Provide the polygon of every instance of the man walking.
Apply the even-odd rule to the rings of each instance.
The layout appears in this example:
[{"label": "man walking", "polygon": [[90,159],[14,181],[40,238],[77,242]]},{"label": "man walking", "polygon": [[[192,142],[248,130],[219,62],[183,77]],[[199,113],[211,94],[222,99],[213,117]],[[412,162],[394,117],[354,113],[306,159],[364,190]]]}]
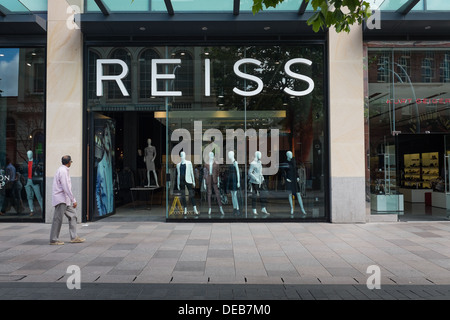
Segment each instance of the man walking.
[{"label": "man walking", "polygon": [[69,173],[69,169],[71,165],[72,161],[69,155],[62,156],[62,165],[58,168],[53,181],[52,204],[55,208],[50,237],[50,245],[62,245],[65,243],[58,240],[63,218],[63,213],[69,219],[69,231],[71,240],[70,243],[81,243],[85,241],[85,239],[78,237],[76,229],[77,227],[77,222],[76,211],[77,203],[72,193],[71,179]]}]

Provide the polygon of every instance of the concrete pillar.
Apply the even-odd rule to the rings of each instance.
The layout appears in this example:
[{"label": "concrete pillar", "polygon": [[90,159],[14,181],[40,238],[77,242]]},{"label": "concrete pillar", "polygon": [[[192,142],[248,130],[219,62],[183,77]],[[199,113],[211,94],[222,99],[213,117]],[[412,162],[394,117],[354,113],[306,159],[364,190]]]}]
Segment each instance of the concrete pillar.
[{"label": "concrete pillar", "polygon": [[48,0],[47,45],[47,74],[46,103],[46,197],[45,201],[46,213],[46,222],[51,223],[54,211],[52,204],[52,186],[54,174],[61,163],[61,157],[67,154],[71,155],[73,162],[70,171],[74,195],[79,205],[77,209],[79,223],[81,219],[82,189],[82,160],[83,152],[82,143],[83,125],[82,116],[83,105],[82,66],[83,44],[82,33],[78,28],[70,27],[68,20],[71,16],[71,12],[68,13],[69,3],[64,0]]},{"label": "concrete pillar", "polygon": [[345,32],[337,33],[333,28],[328,32],[329,76],[329,108],[330,130],[330,161],[331,195],[331,221],[335,223],[351,223],[366,222],[365,185],[364,121],[364,89],[363,66],[363,48],[362,27],[354,25],[349,34]]}]

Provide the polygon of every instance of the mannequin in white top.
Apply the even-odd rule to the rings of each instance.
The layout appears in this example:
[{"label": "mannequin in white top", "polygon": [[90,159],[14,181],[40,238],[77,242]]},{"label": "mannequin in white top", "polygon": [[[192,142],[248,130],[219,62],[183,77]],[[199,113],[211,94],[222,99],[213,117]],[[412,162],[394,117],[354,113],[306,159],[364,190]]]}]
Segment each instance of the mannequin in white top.
[{"label": "mannequin in white top", "polygon": [[258,190],[259,192],[259,197],[261,205],[261,212],[267,215],[271,215],[266,209],[267,200],[265,194],[265,192],[261,189],[264,182],[264,177],[262,173],[261,152],[256,150],[254,160],[250,164],[249,170],[248,174],[250,178],[250,182],[252,185],[253,192],[252,193],[252,209],[254,215],[258,215],[256,208],[256,201]]},{"label": "mannequin in white top", "polygon": [[208,208],[209,206],[208,213],[210,216],[211,212],[211,204],[212,190],[214,189],[216,196],[217,201],[221,215],[225,215],[223,210],[219,191],[218,186],[220,182],[219,175],[219,165],[215,160],[215,156],[213,152],[209,152],[209,161],[205,163],[204,170],[203,180],[204,188],[205,186],[207,191],[208,197]]},{"label": "mannequin in white top", "polygon": [[290,192],[289,197],[288,195],[289,202],[291,209],[291,215],[294,215],[293,202],[292,195],[295,195],[297,199],[302,213],[306,216],[306,213],[303,204],[301,195],[298,188],[297,184],[300,180],[298,174],[296,164],[294,159],[293,161],[293,155],[291,151],[286,152],[288,167],[285,172],[286,186],[286,190]]},{"label": "mannequin in white top", "polygon": [[234,151],[229,151],[228,153],[228,157],[231,163],[229,167],[228,176],[228,190],[230,190],[232,198],[233,210],[235,214],[239,215],[239,204],[237,196],[237,192],[240,188],[240,174],[239,170],[238,163],[235,159],[235,155]]},{"label": "mannequin in white top", "polygon": [[194,194],[195,180],[193,168],[191,161],[186,160],[186,155],[184,151],[180,152],[181,161],[176,165],[177,175],[177,188],[182,192],[181,199],[182,204],[184,208],[184,214],[187,214],[187,210],[186,199],[184,192],[186,187],[188,188],[189,196],[191,202],[193,206],[194,213],[197,215],[200,213],[197,210]]},{"label": "mannequin in white top", "polygon": [[144,153],[144,160],[146,164],[147,174],[148,183],[145,187],[150,187],[150,172],[153,172],[153,174],[155,181],[156,187],[159,187],[158,180],[156,172],[154,160],[155,160],[157,153],[156,154],[156,149],[151,143],[151,139],[147,139],[148,146],[145,148]]}]

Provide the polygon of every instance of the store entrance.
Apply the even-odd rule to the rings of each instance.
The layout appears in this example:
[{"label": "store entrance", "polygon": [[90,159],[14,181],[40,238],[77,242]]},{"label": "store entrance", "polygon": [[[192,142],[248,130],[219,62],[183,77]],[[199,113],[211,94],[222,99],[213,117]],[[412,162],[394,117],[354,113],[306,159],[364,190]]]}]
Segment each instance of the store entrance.
[{"label": "store entrance", "polygon": [[91,127],[90,136],[89,169],[88,194],[89,208],[86,220],[94,220],[105,217],[135,220],[165,220],[165,212],[165,160],[166,148],[165,125],[154,117],[154,112],[124,111],[110,111],[112,112],[93,113],[90,118]]},{"label": "store entrance", "polygon": [[450,140],[448,135],[442,134],[398,134],[396,143],[397,147],[398,189],[399,193],[404,195],[404,214],[399,216],[399,220],[443,220],[448,218],[450,209],[449,165],[450,145]]}]

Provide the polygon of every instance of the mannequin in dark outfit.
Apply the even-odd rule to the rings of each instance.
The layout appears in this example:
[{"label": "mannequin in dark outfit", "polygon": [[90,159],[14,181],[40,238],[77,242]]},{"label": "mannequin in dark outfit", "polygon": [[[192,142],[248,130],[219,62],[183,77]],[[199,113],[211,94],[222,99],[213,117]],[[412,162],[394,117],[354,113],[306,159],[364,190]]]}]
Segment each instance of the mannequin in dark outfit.
[{"label": "mannequin in dark outfit", "polygon": [[291,150],[286,152],[288,166],[285,171],[286,186],[286,190],[290,192],[288,197],[291,209],[291,215],[295,214],[294,213],[292,195],[295,195],[297,199],[302,213],[306,215],[303,204],[301,196],[298,188],[297,183],[300,179],[299,178],[295,161],[292,156]]}]

